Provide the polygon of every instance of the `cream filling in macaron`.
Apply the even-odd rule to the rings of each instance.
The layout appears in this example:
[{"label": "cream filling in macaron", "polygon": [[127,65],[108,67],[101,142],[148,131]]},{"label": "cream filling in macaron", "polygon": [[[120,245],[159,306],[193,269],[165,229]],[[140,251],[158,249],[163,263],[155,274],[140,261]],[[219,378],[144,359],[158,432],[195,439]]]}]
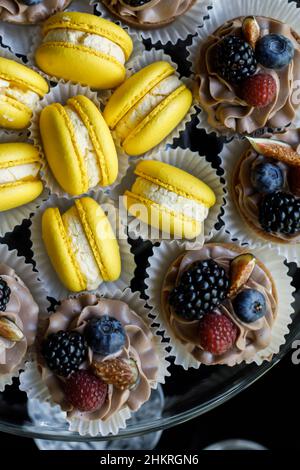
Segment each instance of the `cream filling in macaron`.
[{"label": "cream filling in macaron", "polygon": [[95,290],[103,281],[100,271],[85,233],[79,218],[75,216],[73,208],[62,215],[63,223],[71,244],[73,251],[81,272],[85,278],[87,283],[87,290]]},{"label": "cream filling in macaron", "polygon": [[[96,51],[112,57],[124,66],[126,60],[125,55],[121,47],[112,41],[102,36],[95,34],[88,33],[70,29],[55,29],[48,32],[44,38],[42,43],[53,42],[64,42],[70,44],[79,45],[90,48]],[[79,67],[85,64],[78,64]]]},{"label": "cream filling in macaron", "polygon": [[12,84],[8,81],[0,79],[0,95],[6,96],[15,99],[28,107],[33,110],[36,106],[40,99],[38,94],[30,90],[23,89]]},{"label": "cream filling in macaron", "polygon": [[178,88],[183,84],[176,75],[171,75],[163,80],[149,91],[118,123],[115,129],[116,136],[122,141],[150,114],[159,104]]},{"label": "cream filling in macaron", "polygon": [[29,180],[36,179],[39,173],[40,167],[40,163],[27,163],[29,164],[20,165],[12,167],[4,168],[0,169],[0,184],[4,184],[11,183],[19,181],[24,181]]},{"label": "cream filling in macaron", "polygon": [[202,222],[207,218],[209,211],[208,207],[201,203],[177,194],[174,192],[164,188],[141,177],[138,177],[132,187],[131,192],[141,195],[145,198],[150,200],[160,205],[173,212],[178,213],[190,218],[197,220],[198,222]]},{"label": "cream filling in macaron", "polygon": [[88,130],[79,116],[69,105],[65,106],[65,110],[71,122],[74,129],[77,144],[79,148],[80,152],[83,157],[86,166],[89,183],[89,187],[93,187],[97,185],[101,178],[100,169],[94,147],[91,139]]}]

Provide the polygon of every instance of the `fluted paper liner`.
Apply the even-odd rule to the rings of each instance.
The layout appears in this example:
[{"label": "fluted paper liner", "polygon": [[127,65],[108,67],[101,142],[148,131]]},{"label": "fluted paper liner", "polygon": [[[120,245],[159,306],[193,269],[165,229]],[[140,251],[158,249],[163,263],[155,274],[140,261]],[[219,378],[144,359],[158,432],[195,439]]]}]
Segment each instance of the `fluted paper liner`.
[{"label": "fluted paper liner", "polygon": [[[50,92],[41,100],[33,116],[31,124],[29,129],[30,133],[30,137],[34,144],[38,149],[43,161],[43,164],[41,174],[46,186],[53,195],[67,198],[71,198],[72,196],[65,192],[56,180],[47,162],[43,149],[39,127],[39,119],[42,109],[52,103],[58,102],[62,104],[66,104],[68,99],[77,95],[83,95],[89,98],[101,111],[101,103],[96,93],[88,88],[80,85],[74,85],[70,83],[59,83],[56,87],[51,88]],[[99,190],[107,193],[121,181],[126,172],[128,165],[128,158],[121,149],[117,149],[118,153],[118,159],[119,169],[116,181],[110,186],[103,187],[99,184],[88,191],[88,193]]]},{"label": "fluted paper liner", "polygon": [[184,40],[190,35],[194,35],[200,26],[202,26],[205,18],[209,12],[209,7],[212,3],[212,0],[197,0],[193,6],[182,15],[181,15],[174,21],[161,27],[150,29],[135,28],[120,19],[113,16],[100,1],[94,0],[92,3],[96,5],[96,12],[104,18],[114,21],[125,29],[127,29],[130,35],[133,33],[137,34],[140,39],[150,39],[153,44],[160,42],[163,46],[168,43],[175,44],[180,40]]},{"label": "fluted paper liner", "polygon": [[[152,309],[151,313],[155,316],[155,322],[159,323],[159,330],[164,331],[165,337],[169,339],[171,348],[170,356],[175,356],[175,364],[180,365],[185,369],[193,368],[197,369],[202,364],[189,353],[187,349],[177,338],[172,331],[163,315],[161,307],[161,291],[163,284],[164,278],[169,267],[176,258],[186,251],[184,245],[177,241],[172,241],[168,242],[162,242],[160,246],[153,248],[153,256],[149,258],[150,265],[147,269],[147,278],[145,282],[147,286],[146,294],[149,298],[148,303]],[[271,357],[279,352],[281,345],[285,343],[285,337],[289,331],[288,325],[292,322],[291,316],[294,311],[291,304],[294,302],[293,293],[295,290],[291,285],[292,278],[288,277],[288,269],[284,262],[284,258],[271,248],[267,249],[264,247],[250,247],[249,251],[266,266],[273,278],[278,294],[278,311],[276,319],[272,329],[272,340],[268,347],[262,350],[257,352],[255,356],[245,363],[255,363],[260,366],[265,360],[269,361]],[[222,231],[209,243],[232,243],[231,238]]]},{"label": "fluted paper liner", "polygon": [[[49,191],[45,189],[40,196],[34,200],[28,203],[10,210],[0,212],[0,236],[4,236],[8,232],[13,231],[15,227],[21,224],[23,220],[28,219],[33,215],[43,202],[47,200],[49,196]],[[28,139],[26,133],[18,132],[13,132],[0,131],[0,143],[17,142],[28,142]]]},{"label": "fluted paper liner", "polygon": [[225,172],[224,177],[226,181],[228,189],[228,196],[226,199],[225,211],[223,218],[226,230],[230,235],[232,239],[237,239],[241,244],[245,245],[247,244],[253,247],[263,247],[267,250],[272,249],[276,250],[279,255],[285,258],[290,262],[299,263],[300,255],[300,244],[279,243],[277,244],[262,238],[250,227],[241,215],[232,196],[232,181],[235,169],[240,159],[249,146],[249,142],[234,140],[232,142],[224,146],[220,156],[222,160],[222,166]]},{"label": "fluted paper liner", "polygon": [[[212,8],[209,13],[210,19],[204,22],[204,25],[198,30],[198,34],[193,39],[191,46],[187,46],[188,55],[187,59],[191,64],[191,72],[195,74],[201,45],[207,40],[208,36],[215,32],[221,26],[228,21],[235,18],[243,16],[263,16],[276,19],[287,24],[300,35],[300,11],[295,2],[290,3],[286,0],[253,0],[249,1],[241,0],[211,0],[211,4]],[[221,132],[211,126],[208,122],[206,112],[202,109],[198,116],[199,123],[196,127],[205,129],[208,134],[214,132],[219,136],[233,137],[234,135],[240,138],[243,136],[229,129]],[[300,127],[300,117],[298,112],[295,122],[297,121],[297,127]],[[262,129],[254,132],[261,133]]]},{"label": "fluted paper liner", "polygon": [[[48,295],[57,300],[68,296],[71,292],[63,285],[52,266],[51,262],[42,239],[42,216],[46,209],[50,207],[58,207],[62,214],[74,204],[74,200],[69,200],[52,196],[38,210],[32,220],[31,232],[31,236],[33,256],[36,263],[36,267],[39,273],[39,277],[47,289]],[[118,213],[114,206],[113,202],[102,193],[98,191],[89,195],[91,197],[103,207],[106,205],[110,209],[114,209],[114,213],[110,210],[108,216],[113,228],[116,226],[118,243],[119,243],[122,268],[120,278],[114,282],[103,282],[97,290],[104,295],[112,294],[119,290],[123,290],[130,285],[136,267],[134,256],[131,252],[126,233],[126,228],[123,224],[119,222]]]},{"label": "fluted paper liner", "polygon": [[[111,293],[104,296],[107,298],[111,298],[125,302],[134,311],[141,317],[151,330],[153,334],[153,339],[155,343],[156,351],[159,357],[159,365],[158,376],[156,382],[151,384],[152,389],[157,388],[158,383],[165,383],[165,377],[170,375],[168,368],[170,364],[166,359],[168,355],[166,348],[167,344],[162,342],[162,337],[157,334],[157,329],[151,325],[152,321],[149,317],[149,309],[146,309],[145,303],[140,297],[138,292],[133,293],[129,288],[124,291],[117,291],[113,294]],[[126,422],[131,416],[131,410],[126,405],[122,409],[116,412],[106,421],[99,420],[89,421],[76,417],[72,418],[68,418],[64,412],[66,419],[69,423],[69,430],[77,432],[81,435],[97,436],[99,434],[106,436],[110,434],[117,435],[120,429],[126,428]],[[20,389],[27,393],[28,398],[42,401],[46,401],[53,404],[49,391],[42,380],[36,363],[34,361],[26,364],[25,370],[20,376]],[[95,293],[101,295],[99,291]]]},{"label": "fluted paper liner", "polygon": [[[216,203],[209,211],[208,216],[204,222],[204,229],[200,235],[194,240],[184,240],[185,245],[188,249],[189,246],[195,247],[195,242],[199,248],[205,240],[209,240],[217,231],[217,223],[221,220],[222,208],[225,202],[225,186],[221,181],[221,177],[217,174],[217,170],[213,168],[204,156],[199,156],[199,154],[186,149],[177,148],[159,152],[148,156],[142,159],[151,159],[163,162],[181,169],[205,182],[213,191],[216,196]],[[135,168],[137,164],[141,159],[133,159],[130,163],[128,170],[120,185],[115,188],[111,193],[111,197],[119,202],[119,206],[122,207],[122,218],[129,228],[129,234],[132,238],[136,238],[140,237],[144,240],[151,240],[153,243],[161,240],[169,234],[164,234],[142,222],[134,223],[136,219],[128,213],[123,206],[122,197],[126,190],[130,190],[137,177],[134,173]]]},{"label": "fluted paper liner", "polygon": [[[24,257],[18,255],[17,250],[9,250],[7,245],[3,244],[0,244],[0,256],[1,264],[7,265],[13,269],[22,280],[28,288],[40,309],[40,315],[45,315],[50,304],[47,298],[47,293],[44,289],[41,282],[39,281],[37,273],[33,271],[33,266],[27,263]],[[11,385],[13,378],[18,377],[20,372],[24,367],[25,362],[30,359],[32,347],[31,347],[26,356],[22,362],[15,371],[9,374],[0,374],[0,392],[4,391],[6,385]]]}]

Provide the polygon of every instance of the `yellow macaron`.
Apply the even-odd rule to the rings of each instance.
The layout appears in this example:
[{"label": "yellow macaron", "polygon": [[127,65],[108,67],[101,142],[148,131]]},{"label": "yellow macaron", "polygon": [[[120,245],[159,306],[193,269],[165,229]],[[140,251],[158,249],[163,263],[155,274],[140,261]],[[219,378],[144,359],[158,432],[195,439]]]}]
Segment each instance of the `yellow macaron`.
[{"label": "yellow macaron", "polygon": [[119,246],[110,223],[107,217],[99,204],[90,197],[75,200],[75,204],[62,215],[58,208],[47,208],[42,217],[42,237],[52,264],[58,276],[67,289],[73,292],[96,289],[103,282],[112,282],[119,278],[121,271],[121,262]]},{"label": "yellow macaron", "polygon": [[40,179],[39,172],[41,167],[41,163],[38,151],[33,145],[26,143],[0,143],[0,211],[6,211],[26,204],[36,199],[43,192],[43,185]]},{"label": "yellow macaron", "polygon": [[159,161],[149,160],[143,160],[136,165],[135,172],[137,177],[130,191],[126,191],[123,198],[124,204],[130,214],[139,219],[143,222],[173,236],[191,239],[197,236],[201,233],[203,224],[208,214],[210,208],[215,204],[216,200],[214,192],[202,181],[190,174],[176,167]]},{"label": "yellow macaron", "polygon": [[35,59],[38,67],[49,75],[68,80],[99,89],[114,88],[124,81],[126,73],[125,64],[133,51],[133,44],[129,35],[119,26],[109,21],[90,14],[78,12],[61,12],[49,18],[43,25],[43,42],[36,50]]},{"label": "yellow macaron", "polygon": [[12,60],[0,57],[0,127],[7,129],[21,129],[25,128],[29,125],[32,114],[38,102],[49,90],[46,80],[36,72],[25,66]]},{"label": "yellow macaron", "polygon": [[56,103],[46,106],[42,111],[40,117],[40,132],[45,156],[56,180],[65,191],[72,195],[81,195],[98,184],[104,187],[113,184],[118,174],[118,157],[111,133],[97,106],[87,97],[79,95],[68,99],[66,106]]},{"label": "yellow macaron", "polygon": [[130,77],[113,93],[104,110],[104,118],[127,154],[133,156],[145,153],[157,145],[174,130],[188,112],[192,103],[192,93],[178,78],[173,67],[168,62],[160,61],[151,64]]}]

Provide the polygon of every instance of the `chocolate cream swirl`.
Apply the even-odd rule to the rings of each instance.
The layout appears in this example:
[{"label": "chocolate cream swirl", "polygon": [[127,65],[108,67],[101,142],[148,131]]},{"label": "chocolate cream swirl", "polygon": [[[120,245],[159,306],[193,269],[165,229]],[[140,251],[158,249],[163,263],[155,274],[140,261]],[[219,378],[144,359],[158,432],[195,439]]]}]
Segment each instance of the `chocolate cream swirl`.
[{"label": "chocolate cream swirl", "polygon": [[143,5],[134,7],[129,5],[124,0],[105,0],[102,2],[119,15],[125,19],[131,19],[141,25],[154,25],[162,23],[167,23],[175,20],[179,16],[185,13],[193,4],[196,0],[151,0],[147,3]]},{"label": "chocolate cream swirl", "polygon": [[[233,195],[236,203],[242,215],[250,226],[258,235],[275,243],[292,244],[300,243],[300,231],[293,234],[275,233],[268,233],[263,230],[259,222],[259,208],[260,202],[263,196],[253,186],[251,182],[251,177],[252,169],[261,162],[270,162],[274,163],[281,168],[284,176],[284,184],[283,191],[290,191],[288,183],[287,174],[289,169],[287,165],[281,162],[270,159],[258,154],[251,146],[242,156],[235,171],[233,179]],[[292,146],[300,154],[300,129],[292,129],[282,133],[274,134],[273,139],[285,142]]]},{"label": "chocolate cream swirl", "polygon": [[42,2],[35,5],[27,5],[21,1],[15,0],[0,0],[0,20],[5,21],[16,23],[38,23],[44,20],[53,14],[60,11],[65,9],[70,4],[72,0],[43,0]]},{"label": "chocolate cream swirl", "polygon": [[200,51],[196,77],[197,81],[196,93],[200,105],[208,115],[208,123],[214,128],[221,132],[231,131],[242,134],[246,133],[250,134],[257,130],[267,126],[271,128],[283,128],[293,121],[299,105],[299,99],[293,99],[294,87],[300,78],[300,38],[288,25],[273,19],[262,17],[256,17],[261,31],[261,37],[272,33],[284,35],[291,40],[295,48],[294,58],[289,65],[280,70],[267,69],[258,64],[257,73],[267,73],[273,76],[277,85],[276,97],[271,104],[263,108],[254,108],[250,106],[238,96],[238,90],[219,76],[216,70],[215,60],[216,47],[223,38],[230,35],[241,36],[243,18],[238,18],[227,22],[214,33],[207,38]]},{"label": "chocolate cream swirl", "polygon": [[25,284],[17,275],[14,270],[4,264],[0,264],[0,276],[7,284],[11,291],[9,301],[6,307],[5,311],[0,311],[0,318],[5,317],[16,323],[23,333],[24,337],[20,342],[14,342],[0,337],[0,374],[8,374],[16,371],[23,362],[29,347],[33,345],[36,336],[39,308]]},{"label": "chocolate cream swirl", "polygon": [[199,327],[199,321],[188,321],[177,316],[168,301],[169,294],[178,282],[183,272],[187,270],[193,262],[209,259],[212,259],[225,269],[229,275],[230,261],[243,251],[235,251],[230,245],[212,244],[207,244],[200,250],[189,251],[179,257],[171,266],[166,275],[162,291],[162,302],[163,312],[170,328],[179,341],[186,346],[187,351],[199,362],[207,365],[224,364],[231,366],[246,361],[251,361],[258,351],[265,349],[271,343],[272,329],[277,313],[277,294],[271,276],[258,261],[250,278],[245,285],[244,289],[255,289],[259,291],[265,296],[267,308],[266,315],[262,318],[252,323],[247,324],[240,321],[236,315],[231,300],[226,300],[215,312],[227,315],[238,327],[238,335],[234,347],[222,355],[216,355],[203,350],[200,344],[198,331]]},{"label": "chocolate cream swirl", "polygon": [[105,315],[111,316],[122,322],[126,335],[126,343],[120,352],[104,357],[99,356],[89,349],[87,361],[80,367],[86,370],[93,361],[101,361],[117,357],[121,359],[135,359],[139,372],[139,379],[137,384],[133,389],[121,391],[112,385],[108,385],[108,393],[105,403],[96,411],[82,413],[72,407],[66,398],[63,389],[64,379],[55,375],[46,365],[42,357],[38,356],[38,366],[44,382],[47,386],[53,401],[61,406],[63,410],[67,412],[68,417],[80,416],[82,419],[91,420],[99,419],[106,420],[123,407],[127,406],[133,411],[138,410],[142,404],[149,399],[152,387],[156,383],[159,369],[159,357],[156,351],[152,333],[143,320],[122,301],[98,298],[94,295],[87,294],[74,298],[70,298],[63,301],[57,311],[50,316],[44,337],[62,330],[75,330],[82,333],[88,320],[92,318],[99,318]]}]

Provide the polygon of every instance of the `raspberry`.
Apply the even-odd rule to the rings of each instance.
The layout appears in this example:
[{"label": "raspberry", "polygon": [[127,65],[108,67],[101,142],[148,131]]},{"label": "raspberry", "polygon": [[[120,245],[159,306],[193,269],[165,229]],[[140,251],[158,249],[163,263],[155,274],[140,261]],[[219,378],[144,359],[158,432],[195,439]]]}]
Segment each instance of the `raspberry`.
[{"label": "raspberry", "polygon": [[241,95],[244,100],[251,106],[259,108],[265,107],[271,103],[274,99],[276,94],[277,88],[276,81],[272,76],[268,74],[263,74],[261,73],[248,78],[243,82],[241,90]]},{"label": "raspberry", "polygon": [[204,350],[216,355],[221,355],[230,349],[233,345],[237,337],[238,329],[236,325],[227,317],[225,315],[210,313],[203,317],[199,324],[200,345]]},{"label": "raspberry", "polygon": [[65,391],[66,397],[70,404],[76,409],[82,412],[90,412],[100,408],[105,401],[108,391],[108,386],[100,379],[87,370],[80,370],[73,373],[65,384]]}]

